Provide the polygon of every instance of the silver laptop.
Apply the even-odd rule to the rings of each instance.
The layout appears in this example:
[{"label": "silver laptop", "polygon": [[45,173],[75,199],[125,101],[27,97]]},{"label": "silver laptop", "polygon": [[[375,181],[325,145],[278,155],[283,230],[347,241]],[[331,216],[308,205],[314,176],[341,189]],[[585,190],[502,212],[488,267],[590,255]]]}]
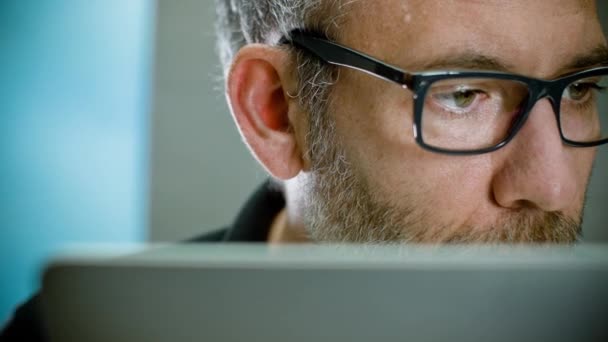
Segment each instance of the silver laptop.
[{"label": "silver laptop", "polygon": [[44,313],[52,341],[350,341],[608,341],[608,245],[581,245],[573,247],[440,247],[318,246],[203,245],[159,246],[120,256],[110,253],[75,255],[58,259],[47,268],[43,282]]}]

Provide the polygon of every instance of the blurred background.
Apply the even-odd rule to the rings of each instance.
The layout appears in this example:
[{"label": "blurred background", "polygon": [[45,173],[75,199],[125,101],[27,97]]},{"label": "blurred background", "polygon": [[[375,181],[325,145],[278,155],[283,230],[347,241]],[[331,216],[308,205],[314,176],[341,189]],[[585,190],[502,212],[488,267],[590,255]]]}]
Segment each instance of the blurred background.
[{"label": "blurred background", "polygon": [[84,1],[74,0],[34,1],[2,0],[0,7],[0,327],[9,318],[16,305],[37,290],[41,268],[47,257],[67,244],[92,242],[121,243],[144,241],[148,235],[148,206],[150,117],[154,45],[155,4],[147,0],[104,0]]},{"label": "blurred background", "polygon": [[[76,0],[28,1],[7,0],[0,3],[0,176],[0,326],[7,320],[15,307],[37,289],[41,267],[48,256],[68,244],[87,242],[123,243],[153,241],[179,241],[228,224],[254,188],[266,178],[243,144],[228,112],[222,90],[221,70],[215,54],[213,29],[214,13],[213,0],[94,0],[85,2]],[[587,241],[608,241],[608,177],[608,148],[600,151],[590,189],[584,229]],[[608,1],[600,0],[599,5],[605,31],[608,24]]]}]

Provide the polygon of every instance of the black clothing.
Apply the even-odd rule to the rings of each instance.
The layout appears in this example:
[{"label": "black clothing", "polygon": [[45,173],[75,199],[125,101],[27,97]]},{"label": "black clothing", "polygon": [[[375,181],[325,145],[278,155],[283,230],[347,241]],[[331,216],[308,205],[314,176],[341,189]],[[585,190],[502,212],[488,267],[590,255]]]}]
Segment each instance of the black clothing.
[{"label": "black clothing", "polygon": [[0,334],[0,341],[45,341],[49,339],[45,336],[45,331],[42,320],[42,316],[40,300],[40,294],[36,294],[16,310],[12,319]]},{"label": "black clothing", "polygon": [[236,219],[233,223],[231,227],[220,229],[190,240],[187,242],[266,242],[272,222],[276,216],[285,206],[285,200],[281,189],[274,183],[270,179],[258,188],[241,209]]},{"label": "black clothing", "polygon": [[[232,226],[213,231],[186,241],[186,243],[213,242],[266,242],[272,222],[276,216],[285,206],[285,202],[282,191],[269,180],[258,188],[242,208]],[[47,340],[42,319],[40,295],[38,293],[17,309],[12,319],[0,333],[0,341],[43,341]]]}]

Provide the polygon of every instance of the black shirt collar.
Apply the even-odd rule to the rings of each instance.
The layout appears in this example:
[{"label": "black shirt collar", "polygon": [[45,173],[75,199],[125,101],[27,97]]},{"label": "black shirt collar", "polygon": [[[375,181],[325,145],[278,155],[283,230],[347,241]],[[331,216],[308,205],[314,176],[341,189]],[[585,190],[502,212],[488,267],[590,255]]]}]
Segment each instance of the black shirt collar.
[{"label": "black shirt collar", "polygon": [[283,193],[279,185],[269,179],[260,186],[249,199],[242,208],[232,226],[225,234],[223,241],[230,242],[266,242],[268,237],[271,225],[276,216],[285,206],[285,201]]}]

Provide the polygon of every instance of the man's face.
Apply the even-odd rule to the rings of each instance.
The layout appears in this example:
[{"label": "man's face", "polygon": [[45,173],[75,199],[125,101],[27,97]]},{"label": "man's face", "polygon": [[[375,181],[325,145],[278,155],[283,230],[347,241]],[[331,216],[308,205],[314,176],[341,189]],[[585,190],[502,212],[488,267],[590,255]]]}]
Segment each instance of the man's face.
[{"label": "man's face", "polygon": [[[416,144],[412,130],[413,110],[413,94],[396,85],[350,69],[341,68],[339,79],[333,88],[328,120],[323,124],[333,129],[311,129],[312,138],[323,140],[327,147],[323,156],[312,156],[314,171],[305,176],[308,189],[305,199],[305,220],[314,238],[323,240],[446,242],[495,241],[546,241],[565,242],[575,240],[579,230],[586,188],[596,149],[567,147],[561,141],[554,113],[548,99],[543,99],[536,104],[524,126],[507,146],[495,152],[471,156],[453,156],[434,153],[422,149]],[[459,55],[478,55],[495,59],[508,66],[510,72],[543,79],[552,79],[574,71],[563,68],[577,58],[606,43],[597,18],[594,1],[564,0],[543,0],[477,1],[471,0],[433,1],[382,0],[356,2],[347,14],[348,18],[341,28],[340,43],[371,55],[408,71],[425,71],[431,64],[434,69],[463,69],[458,65],[443,65],[435,62]]]}]

